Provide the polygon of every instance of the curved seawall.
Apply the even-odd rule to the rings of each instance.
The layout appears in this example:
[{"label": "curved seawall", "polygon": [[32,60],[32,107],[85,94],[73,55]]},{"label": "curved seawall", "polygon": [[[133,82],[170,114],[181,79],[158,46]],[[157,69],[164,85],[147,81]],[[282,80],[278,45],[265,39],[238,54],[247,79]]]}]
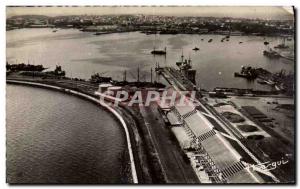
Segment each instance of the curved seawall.
[{"label": "curved seawall", "polygon": [[64,88],[51,85],[33,82],[25,81],[13,80],[9,80],[8,78],[7,83],[16,84],[20,84],[34,86],[38,87],[51,89],[75,95],[93,102],[98,104],[103,107],[110,112],[116,117],[123,127],[125,131],[126,138],[129,156],[130,158],[131,174],[133,183],[138,183],[136,168],[134,160],[133,152],[129,134],[128,128],[126,123],[122,116],[113,108],[104,102],[97,99],[86,94],[82,93],[72,90]]}]

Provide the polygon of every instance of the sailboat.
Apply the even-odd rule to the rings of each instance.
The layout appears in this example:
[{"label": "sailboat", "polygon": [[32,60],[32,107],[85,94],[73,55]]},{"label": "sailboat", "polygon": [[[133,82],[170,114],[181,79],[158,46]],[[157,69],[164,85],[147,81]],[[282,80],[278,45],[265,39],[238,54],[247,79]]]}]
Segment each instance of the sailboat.
[{"label": "sailboat", "polygon": [[151,54],[156,55],[166,55],[167,51],[166,50],[166,46],[164,50],[156,49],[155,45],[156,43],[156,33],[155,35],[154,47],[153,50],[152,49]]}]

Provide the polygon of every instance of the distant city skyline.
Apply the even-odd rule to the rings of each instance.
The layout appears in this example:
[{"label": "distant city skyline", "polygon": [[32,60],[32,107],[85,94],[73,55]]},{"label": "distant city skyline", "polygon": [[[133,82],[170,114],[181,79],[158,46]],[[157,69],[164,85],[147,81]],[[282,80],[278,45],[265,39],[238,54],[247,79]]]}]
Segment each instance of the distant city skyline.
[{"label": "distant city skyline", "polygon": [[256,19],[281,20],[291,20],[294,16],[292,7],[266,6],[198,6],[82,6],[74,7],[76,6],[52,7],[11,7],[7,6],[6,13],[7,17],[19,15],[41,15],[52,16],[75,15],[111,15],[134,14],[154,15],[171,16],[197,16],[202,17],[222,17],[243,18]]}]

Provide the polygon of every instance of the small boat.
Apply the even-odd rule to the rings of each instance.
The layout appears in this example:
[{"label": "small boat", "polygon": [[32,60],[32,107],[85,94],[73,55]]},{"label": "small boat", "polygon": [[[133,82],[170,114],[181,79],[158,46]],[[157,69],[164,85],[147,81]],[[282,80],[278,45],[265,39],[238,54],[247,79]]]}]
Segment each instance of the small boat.
[{"label": "small boat", "polygon": [[196,47],[191,50],[197,51],[200,49],[197,47]]},{"label": "small boat", "polygon": [[162,50],[155,50],[151,51],[151,54],[158,55],[165,55],[166,53],[166,51]]},{"label": "small boat", "polygon": [[264,55],[270,58],[280,58],[281,56],[279,53],[271,49],[269,50],[265,50],[263,51],[263,55]]},{"label": "small boat", "polygon": [[268,45],[270,43],[266,41],[265,40],[264,45]]},{"label": "small boat", "polygon": [[98,35],[109,34],[109,32],[97,32],[93,35]]},{"label": "small boat", "polygon": [[273,47],[275,48],[282,49],[286,49],[290,47],[284,44],[280,44],[276,46]]},{"label": "small boat", "polygon": [[257,77],[255,75],[247,74],[249,73],[244,73],[234,72],[234,77],[241,77],[245,78],[249,80],[253,80]]},{"label": "small boat", "polygon": [[151,51],[151,54],[156,55],[166,55],[167,51],[166,53],[166,48],[165,46],[165,50],[156,50],[155,47],[153,51]]},{"label": "small boat", "polygon": [[146,35],[157,34],[157,31],[146,31],[141,33],[145,33]]},{"label": "small boat", "polygon": [[204,39],[201,39],[202,42]]},{"label": "small boat", "polygon": [[241,71],[239,72],[234,72],[234,76],[237,77],[241,77],[245,78],[249,80],[253,80],[257,78],[258,76],[256,69],[251,67],[252,66],[242,66]]},{"label": "small boat", "polygon": [[244,42],[239,42],[239,44],[242,44]]},{"label": "small boat", "polygon": [[209,43],[212,42],[213,39],[209,39],[208,41]]}]

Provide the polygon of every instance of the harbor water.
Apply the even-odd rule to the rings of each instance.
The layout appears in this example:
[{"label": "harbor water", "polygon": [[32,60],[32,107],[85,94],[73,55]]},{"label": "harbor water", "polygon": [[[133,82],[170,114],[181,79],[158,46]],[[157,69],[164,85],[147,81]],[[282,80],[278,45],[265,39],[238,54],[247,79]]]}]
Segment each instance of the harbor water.
[{"label": "harbor water", "polygon": [[[21,62],[35,64],[42,64],[50,69],[54,69],[57,64],[61,65],[67,72],[68,76],[88,79],[92,74],[97,72],[105,76],[112,76],[113,79],[119,80],[123,80],[123,73],[126,69],[128,80],[137,80],[136,72],[139,65],[141,71],[140,80],[150,80],[150,68],[155,67],[156,61],[162,66],[172,66],[176,67],[176,63],[180,58],[182,51],[186,58],[190,57],[192,60],[193,68],[197,70],[196,80],[198,87],[206,89],[212,89],[215,87],[231,87],[261,89],[269,89],[268,86],[264,86],[254,82],[248,82],[243,78],[234,78],[234,72],[239,72],[242,66],[248,66],[261,67],[273,72],[277,72],[284,68],[287,73],[294,71],[294,61],[288,60],[283,58],[275,59],[271,59],[263,55],[263,51],[270,47],[272,48],[282,42],[282,37],[242,36],[231,36],[229,41],[221,42],[223,35],[191,35],[187,34],[169,35],[147,35],[137,32],[105,34],[101,35],[95,35],[89,32],[82,32],[76,29],[60,29],[55,33],[49,28],[41,29],[22,29],[7,31],[7,62],[12,63]],[[154,48],[161,49],[167,48],[167,56],[154,56],[150,53]],[[294,48],[293,44],[294,40],[286,41],[290,48],[283,50],[285,55],[293,57]],[[200,51],[192,51],[194,47],[199,47]],[[264,40],[270,43],[268,46],[264,45]],[[212,42],[208,42],[211,38]]]},{"label": "harbor water", "polygon": [[123,162],[126,146],[126,141],[125,134],[122,127],[110,113],[91,103],[77,97],[50,90],[9,84],[6,89],[6,113],[6,136],[7,144],[6,151],[7,183],[121,183],[127,181],[121,170],[127,162]]}]

